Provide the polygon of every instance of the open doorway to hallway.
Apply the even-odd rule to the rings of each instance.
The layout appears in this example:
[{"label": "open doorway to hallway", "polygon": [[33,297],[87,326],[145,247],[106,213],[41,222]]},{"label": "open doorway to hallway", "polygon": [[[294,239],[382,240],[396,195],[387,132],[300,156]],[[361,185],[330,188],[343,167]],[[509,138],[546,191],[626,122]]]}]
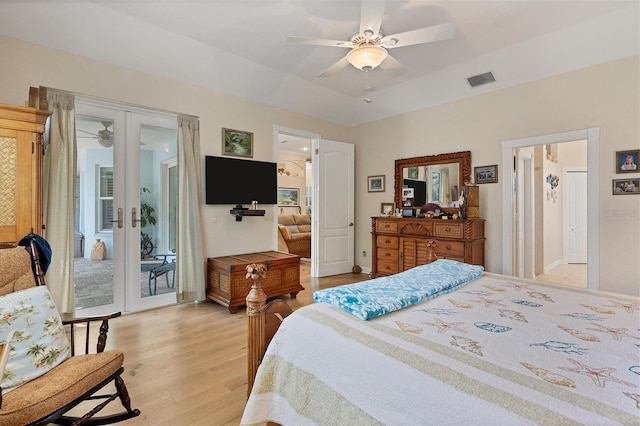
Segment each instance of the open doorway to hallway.
[{"label": "open doorway to hallway", "polygon": [[301,258],[301,265],[308,266],[301,269],[301,273],[310,274],[311,270],[312,248],[312,243],[313,193],[313,181],[311,147],[311,138],[302,136],[288,132],[282,131],[277,134],[278,205],[277,210],[277,228],[278,250],[298,254]]},{"label": "open doorway to hallway", "polygon": [[512,261],[513,275],[538,280],[586,288],[588,280],[587,242],[589,233],[587,216],[588,212],[587,203],[588,143],[586,139],[572,141],[568,140],[550,144],[539,144],[528,146],[518,146],[512,150],[514,173],[513,195],[512,199],[513,219],[511,224],[513,249]]}]

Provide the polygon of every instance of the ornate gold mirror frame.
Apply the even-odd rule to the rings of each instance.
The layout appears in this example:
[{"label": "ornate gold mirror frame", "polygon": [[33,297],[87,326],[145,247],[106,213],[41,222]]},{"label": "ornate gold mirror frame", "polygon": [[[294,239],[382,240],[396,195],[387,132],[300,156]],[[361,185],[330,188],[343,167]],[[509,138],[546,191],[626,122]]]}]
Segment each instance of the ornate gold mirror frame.
[{"label": "ornate gold mirror frame", "polygon": [[442,164],[459,163],[459,178],[458,182],[460,186],[471,181],[471,151],[463,151],[461,152],[447,153],[436,155],[408,158],[395,160],[394,191],[394,202],[397,207],[402,207],[402,201],[403,169],[408,167],[427,166]]}]

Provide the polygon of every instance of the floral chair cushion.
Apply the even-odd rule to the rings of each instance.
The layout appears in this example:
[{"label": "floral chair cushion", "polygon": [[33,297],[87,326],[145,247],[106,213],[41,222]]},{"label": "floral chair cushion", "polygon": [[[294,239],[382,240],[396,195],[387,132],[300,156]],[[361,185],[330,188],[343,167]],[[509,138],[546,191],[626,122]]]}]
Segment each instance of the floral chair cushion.
[{"label": "floral chair cushion", "polygon": [[0,297],[0,343],[9,344],[11,349],[8,361],[1,379],[2,393],[5,394],[21,385],[42,375],[70,357],[70,346],[59,314],[48,290],[45,286],[38,286],[8,294]]}]

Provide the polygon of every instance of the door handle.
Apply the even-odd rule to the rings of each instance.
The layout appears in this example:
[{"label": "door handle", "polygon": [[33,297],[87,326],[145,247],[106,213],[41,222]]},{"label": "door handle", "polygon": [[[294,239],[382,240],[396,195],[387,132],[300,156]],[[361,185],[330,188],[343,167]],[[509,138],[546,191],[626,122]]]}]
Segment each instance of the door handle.
[{"label": "door handle", "polygon": [[351,223],[350,222],[348,226],[350,227],[353,227],[354,225],[354,223],[352,222]]},{"label": "door handle", "polygon": [[118,224],[118,228],[122,228],[123,226],[123,210],[122,208],[118,208],[117,211],[117,220],[111,221],[112,223],[116,223]]},{"label": "door handle", "polygon": [[131,212],[132,216],[132,227],[136,228],[135,227],[137,226],[137,222],[142,222],[142,220],[137,219],[137,209],[134,207],[133,207]]}]

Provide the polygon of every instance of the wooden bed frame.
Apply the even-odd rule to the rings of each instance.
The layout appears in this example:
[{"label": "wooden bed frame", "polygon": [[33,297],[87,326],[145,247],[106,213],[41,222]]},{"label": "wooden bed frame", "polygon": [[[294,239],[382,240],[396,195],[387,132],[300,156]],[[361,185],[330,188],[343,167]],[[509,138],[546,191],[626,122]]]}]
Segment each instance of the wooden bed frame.
[{"label": "wooden bed frame", "polygon": [[[253,278],[253,283],[250,291],[246,298],[246,311],[248,319],[248,384],[247,397],[251,392],[257,371],[268,345],[284,319],[294,311],[284,300],[277,299],[267,303],[267,296],[261,286],[261,278]],[[437,260],[437,255],[435,254],[436,240],[430,239],[424,242],[427,248],[427,264]],[[256,264],[247,265],[247,270],[256,268]],[[269,268],[265,265],[261,266],[265,269]]]}]

